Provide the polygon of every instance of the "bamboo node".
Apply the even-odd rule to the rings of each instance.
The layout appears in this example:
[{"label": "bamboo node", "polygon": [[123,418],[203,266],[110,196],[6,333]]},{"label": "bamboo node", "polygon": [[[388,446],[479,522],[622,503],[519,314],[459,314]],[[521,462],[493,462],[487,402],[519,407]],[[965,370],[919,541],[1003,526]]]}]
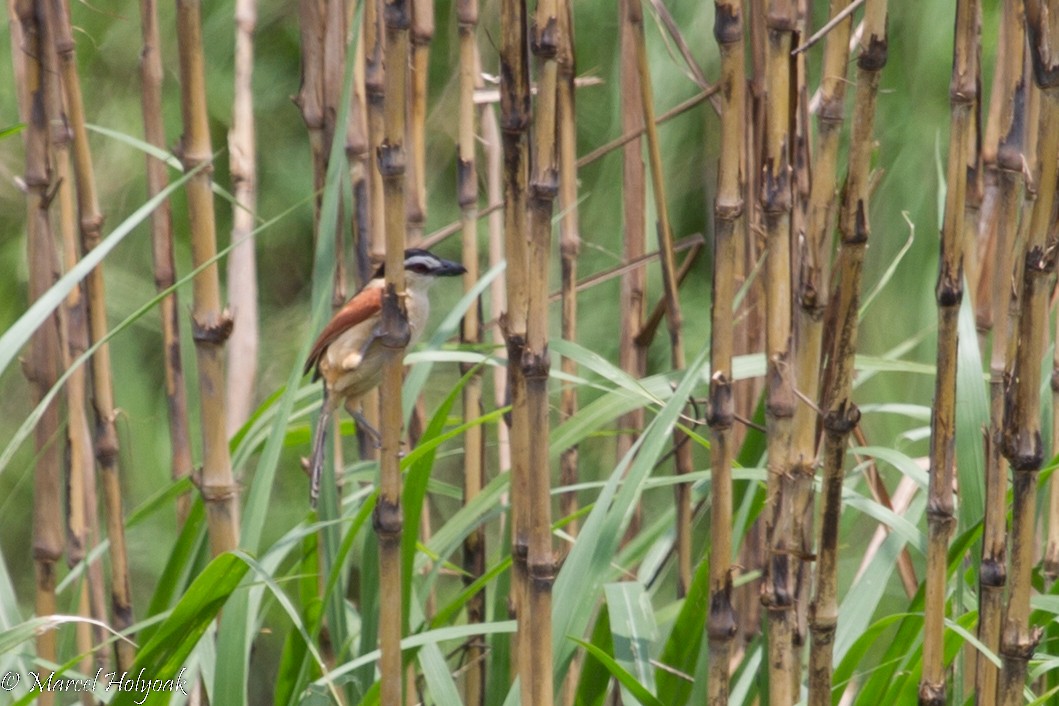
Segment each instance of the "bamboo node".
[{"label": "bamboo node", "polygon": [[532,32],[531,43],[531,49],[534,55],[543,60],[551,60],[556,57],[558,50],[558,39],[559,31],[557,19],[554,15],[548,17],[544,25],[543,29],[539,26],[535,26]]},{"label": "bamboo node", "polygon": [[197,485],[204,502],[208,503],[213,502],[224,502],[238,497],[239,493],[239,486],[237,483],[227,484],[206,484],[200,480]]},{"label": "bamboo node", "polygon": [[946,685],[944,681],[937,683],[928,682],[924,680],[920,683],[918,693],[918,700],[919,706],[945,706],[946,702]]},{"label": "bamboo node", "polygon": [[838,406],[826,414],[824,420],[824,428],[830,434],[837,436],[845,436],[852,432],[859,422],[861,414],[857,405],[848,399],[843,399]]},{"label": "bamboo node", "polygon": [[551,367],[550,358],[546,345],[540,352],[534,351],[528,348],[524,348],[521,359],[521,369],[526,380],[535,380],[548,379]]},{"label": "bamboo node", "polygon": [[730,600],[731,583],[730,576],[721,590],[710,593],[710,603],[707,621],[707,635],[709,640],[727,641],[736,635],[738,627],[735,613]]},{"label": "bamboo node", "polygon": [[383,179],[394,178],[402,178],[406,171],[406,157],[402,142],[392,142],[387,137],[377,148],[377,157],[378,169]]},{"label": "bamboo node", "polygon": [[381,541],[400,539],[403,527],[403,514],[399,500],[392,500],[381,495],[378,499],[372,515],[373,528]]},{"label": "bamboo node", "polygon": [[478,198],[477,187],[477,177],[474,159],[469,159],[457,158],[457,196],[459,205],[463,210],[477,205]]},{"label": "bamboo node", "polygon": [[384,23],[388,30],[401,32],[409,30],[411,23],[410,3],[406,0],[392,0],[384,3]]},{"label": "bamboo node", "polygon": [[960,271],[957,276],[951,276],[947,271],[943,271],[940,277],[936,289],[936,298],[939,308],[956,307],[961,303],[963,293],[960,278],[962,275],[962,267],[958,267]]},{"label": "bamboo node", "polygon": [[1039,626],[1034,626],[1027,631],[1020,625],[1009,622],[1005,629],[1001,642],[1000,652],[1004,660],[1015,660],[1023,662],[1027,662],[1033,657],[1044,630]]},{"label": "bamboo node", "polygon": [[1006,584],[1006,568],[1004,562],[997,556],[983,558],[980,568],[979,575],[980,583],[983,588],[988,587],[1002,589]]},{"label": "bamboo node", "polygon": [[217,320],[204,322],[196,316],[192,315],[192,337],[196,344],[223,345],[230,335],[235,324],[229,308],[225,308]]},{"label": "bamboo node", "polygon": [[383,298],[381,321],[374,333],[382,346],[393,349],[404,349],[411,339],[411,330],[405,313],[400,305],[400,297],[389,283]]},{"label": "bamboo node", "polygon": [[863,50],[858,58],[858,68],[865,71],[879,71],[884,67],[887,62],[888,54],[888,43],[885,34],[881,37],[873,34],[868,41],[867,47]]},{"label": "bamboo node", "polygon": [[724,2],[716,1],[715,6],[715,13],[714,36],[717,43],[722,45],[736,43],[743,40],[743,31],[740,5],[736,2]]}]

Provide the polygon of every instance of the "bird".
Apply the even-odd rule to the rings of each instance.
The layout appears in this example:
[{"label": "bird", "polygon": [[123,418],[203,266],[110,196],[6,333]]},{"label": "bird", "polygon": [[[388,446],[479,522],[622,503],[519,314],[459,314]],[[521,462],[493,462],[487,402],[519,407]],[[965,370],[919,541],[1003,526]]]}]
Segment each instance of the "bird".
[{"label": "bird", "polygon": [[[369,281],[338,310],[319,335],[307,359],[303,373],[313,372],[312,382],[323,379],[323,399],[321,413],[314,432],[310,467],[310,505],[316,508],[322,471],[326,431],[334,412],[343,404],[362,430],[370,434],[378,447],[382,435],[365,420],[358,407],[360,398],[380,384],[385,364],[401,346],[386,345],[389,335],[383,325],[383,306],[386,284],[384,266],[380,266]],[[461,264],[441,258],[426,250],[412,248],[405,250],[404,261],[406,294],[405,299],[408,334],[406,345],[414,343],[422,333],[428,319],[430,306],[428,291],[437,278],[463,275],[467,269]]]}]

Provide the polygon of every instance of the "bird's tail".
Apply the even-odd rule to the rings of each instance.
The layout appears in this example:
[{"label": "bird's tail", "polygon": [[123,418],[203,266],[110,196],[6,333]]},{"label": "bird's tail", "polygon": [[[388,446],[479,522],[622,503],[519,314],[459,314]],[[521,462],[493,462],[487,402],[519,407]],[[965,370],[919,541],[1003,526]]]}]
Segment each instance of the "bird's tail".
[{"label": "bird's tail", "polygon": [[329,394],[325,387],[320,415],[317,422],[313,437],[312,452],[310,463],[310,503],[313,510],[317,506],[323,467],[326,437],[332,414],[332,407],[329,402]]}]

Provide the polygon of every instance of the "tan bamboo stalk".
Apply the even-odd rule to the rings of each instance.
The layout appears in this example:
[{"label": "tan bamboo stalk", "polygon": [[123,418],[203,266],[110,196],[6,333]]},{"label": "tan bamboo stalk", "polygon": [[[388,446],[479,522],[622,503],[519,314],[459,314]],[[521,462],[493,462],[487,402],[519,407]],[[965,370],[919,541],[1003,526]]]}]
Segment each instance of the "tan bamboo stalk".
[{"label": "tan bamboo stalk", "polygon": [[[980,297],[978,310],[982,311],[982,300],[988,299],[988,323],[994,332],[990,361],[990,427],[987,439],[982,559],[979,572],[979,610],[978,637],[994,654],[999,651],[1004,589],[1006,582],[1006,513],[1007,463],[1000,450],[1003,422],[1005,374],[1010,331],[1007,313],[1011,287],[1012,255],[1022,199],[1027,78],[1024,71],[1024,15],[1022,2],[1010,0],[1003,3],[998,56],[994,94],[999,94],[997,111],[991,112],[985,145],[992,145],[989,164],[995,179],[995,219],[992,223],[993,256],[981,262],[991,264],[989,297]],[[997,667],[980,653],[976,661],[976,689],[983,705],[995,703]],[[977,317],[980,325],[985,317]]]},{"label": "tan bamboo stalk", "polygon": [[429,71],[430,45],[435,31],[434,0],[412,0],[411,36],[412,48],[412,61],[409,127],[410,158],[408,168],[408,242],[415,243],[422,239],[427,210],[426,174],[426,125]]},{"label": "tan bamboo stalk", "polygon": [[[386,65],[383,140],[378,150],[377,161],[383,183],[385,236],[386,293],[384,299],[382,325],[387,334],[384,344],[400,351],[408,341],[408,332],[404,309],[404,252],[406,232],[406,126],[408,65],[410,58],[409,30],[411,21],[409,0],[389,0],[385,3],[383,57]],[[379,493],[374,522],[379,541],[380,583],[380,642],[381,704],[401,704],[403,683],[400,644],[402,625],[400,546],[403,526],[401,503],[400,440],[402,425],[401,391],[403,378],[403,355],[393,355],[385,364],[380,390],[382,443],[380,452]]]},{"label": "tan bamboo stalk", "polygon": [[[461,209],[462,231],[462,262],[467,270],[463,277],[465,292],[473,288],[479,277],[478,228],[478,183],[476,163],[476,125],[477,109],[474,103],[474,95],[477,79],[477,50],[478,0],[459,0],[456,5],[459,48],[459,101],[457,159],[457,198]],[[480,492],[484,482],[485,438],[482,426],[470,426],[465,433],[464,476],[464,504],[471,502]],[[471,638],[466,656],[468,668],[464,676],[464,703],[470,706],[484,706],[486,673],[481,638]],[[464,540],[463,554],[464,582],[470,584],[484,573],[486,552],[484,527],[478,526]],[[463,392],[463,419],[469,425],[482,415],[482,376],[479,370],[465,385]],[[462,323],[461,341],[473,346],[482,342],[482,325],[479,304],[467,310]],[[485,617],[485,592],[479,592],[467,602],[468,622],[481,623]],[[460,370],[466,375],[471,369],[464,365]]]},{"label": "tan bamboo stalk", "polygon": [[[45,108],[47,81],[55,78],[54,52],[50,62],[43,54],[50,43],[41,7],[28,0],[11,2],[12,52],[20,80],[21,116],[26,125],[23,135],[26,162],[24,175],[27,215],[28,300],[40,299],[57,278],[57,260],[49,217],[52,178],[47,119]],[[55,442],[60,430],[60,402],[56,400],[49,405],[35,428],[36,463],[34,472],[33,555],[36,582],[35,611],[39,617],[58,613],[56,602],[56,566],[62,555],[64,539],[61,492],[61,467],[62,445]],[[48,318],[31,338],[28,358],[23,360],[23,369],[35,402],[39,402],[57,381],[60,373],[60,321],[57,313]],[[57,661],[55,630],[40,631],[36,638],[36,654],[39,659]],[[54,704],[54,694],[42,692],[41,704]]]},{"label": "tan bamboo stalk", "polygon": [[[370,279],[372,272],[369,256],[369,242],[372,238],[370,182],[370,148],[368,140],[367,113],[365,90],[365,60],[363,35],[364,29],[362,21],[359,28],[360,35],[355,39],[354,74],[346,136],[346,157],[349,164],[349,172],[352,189],[352,224],[354,251],[355,279],[358,289]],[[356,9],[351,4],[348,9],[352,12]],[[366,444],[362,452],[373,445]],[[352,22],[347,17],[347,26]]]},{"label": "tan bamboo stalk", "polygon": [[[803,226],[792,220],[792,232],[805,232],[805,237],[799,240],[796,263],[792,266],[798,274],[794,325],[794,377],[797,388],[812,401],[818,399],[823,357],[824,320],[829,301],[830,277],[830,236],[836,209],[837,161],[845,108],[845,93],[852,19],[848,15],[831,29],[826,38],[817,114],[817,147],[812,163],[811,185],[809,177],[808,138],[804,133],[808,126],[808,102],[804,76],[805,52],[798,53],[799,127],[796,143],[796,177],[799,207],[793,210]],[[802,403],[795,406],[793,419],[791,463],[792,470],[795,535],[800,544],[799,556],[811,556],[813,552],[813,483],[815,475],[818,415],[816,405]],[[811,581],[808,563],[796,558],[796,644],[805,643],[806,613]],[[829,17],[836,18],[849,6],[849,0],[831,0]]]},{"label": "tan bamboo stalk", "polygon": [[[557,9],[560,36],[557,57],[558,75],[557,117],[558,127],[559,206],[561,213],[559,224],[562,265],[561,326],[563,340],[573,341],[577,340],[577,270],[581,241],[580,236],[577,187],[577,150],[575,108],[575,61],[572,26],[573,18],[568,0],[559,0]],[[566,486],[573,485],[578,479],[578,447],[575,445],[564,451],[560,458],[560,484]],[[575,415],[578,408],[577,387],[571,384],[564,384],[561,391],[560,420],[566,420]],[[563,493],[560,499],[560,514],[568,518],[578,510],[577,492]],[[577,370],[576,362],[563,357],[560,367],[565,374],[575,375]],[[567,532],[577,534],[578,523],[574,521],[566,525]]]},{"label": "tan bamboo stalk", "polygon": [[[657,129],[643,23],[642,5],[638,2],[629,2],[629,23],[634,27],[638,71],[654,199],[658,216],[657,230],[662,267],[667,327],[670,338],[672,368],[681,371],[685,366],[682,323],[672,235],[666,204],[663,168]],[[690,486],[684,482],[675,486],[676,508],[676,538],[678,573],[678,596],[684,596],[691,581],[691,519]],[[691,447],[684,432],[677,429],[673,435],[675,467],[678,476],[692,472]]]},{"label": "tan bamboo stalk", "polygon": [[768,482],[765,512],[767,553],[761,604],[767,612],[770,704],[790,704],[795,700],[789,675],[796,667],[796,656],[793,649],[793,578],[791,557],[795,510],[790,493],[790,464],[792,421],[795,404],[791,366],[791,226],[792,191],[789,174],[791,142],[789,128],[791,120],[790,56],[796,19],[793,0],[770,0],[766,16],[765,119],[760,195],[768,252],[765,270],[767,390],[766,418],[767,426]]},{"label": "tan bamboo stalk", "polygon": [[941,236],[941,262],[936,291],[938,314],[937,372],[931,429],[927,567],[925,581],[923,669],[919,690],[919,703],[943,705],[946,701],[946,682],[943,645],[948,543],[955,525],[953,488],[955,465],[955,404],[958,339],[957,322],[963,287],[962,281],[964,200],[966,189],[966,158],[972,128],[978,76],[977,63],[976,0],[959,0],[956,10],[954,55],[950,94],[951,116],[945,212]]},{"label": "tan bamboo stalk", "polygon": [[521,678],[529,681],[530,704],[551,706],[554,696],[552,661],[551,598],[556,571],[556,559],[553,551],[551,525],[551,478],[548,448],[550,427],[548,393],[550,362],[548,347],[549,319],[549,270],[553,209],[559,181],[557,119],[559,48],[565,41],[558,0],[538,0],[530,44],[537,60],[538,88],[532,128],[532,157],[527,205],[529,233],[527,260],[527,335],[521,365],[526,387],[527,420],[533,432],[529,434],[528,519],[528,638],[524,645],[529,655],[523,655]]},{"label": "tan bamboo stalk", "polygon": [[[641,94],[635,48],[636,31],[630,20],[629,5],[640,0],[619,0],[620,44],[621,118],[623,136],[633,136],[622,148],[623,258],[625,262],[636,261],[644,255],[646,244],[646,178],[640,137],[645,130],[643,112],[639,98]],[[646,268],[635,268],[622,275],[620,295],[621,323],[619,346],[619,366],[637,380],[647,373],[647,349],[635,342],[643,325],[646,309]],[[644,423],[644,409],[638,408],[623,415],[618,421],[619,433],[616,438],[616,456],[621,459],[628,453]],[[641,508],[638,504],[628,530],[630,536],[638,530]]]},{"label": "tan bamboo stalk", "polygon": [[[376,264],[382,262],[385,256],[385,238],[384,234],[385,212],[382,176],[378,166],[378,147],[382,144],[385,125],[384,106],[384,92],[385,70],[383,55],[382,0],[366,0],[363,21],[363,39],[365,59],[365,72],[364,76],[366,104],[369,163],[369,181],[371,236],[368,246],[371,261]],[[370,410],[374,407],[365,399],[365,409]]]},{"label": "tan bamboo stalk", "polygon": [[711,513],[709,607],[706,627],[709,648],[708,703],[712,706],[727,706],[729,667],[737,620],[732,604],[732,526],[733,498],[731,469],[734,452],[731,436],[734,414],[731,383],[734,378],[732,367],[734,329],[732,315],[735,282],[732,275],[736,269],[736,240],[742,238],[745,225],[745,183],[743,160],[745,90],[744,35],[741,3],[732,0],[716,1],[714,33],[721,55],[721,131],[717,194],[714,205],[714,265],[711,320],[711,373],[708,421],[711,434],[712,509]]},{"label": "tan bamboo stalk", "polygon": [[514,569],[511,606],[518,620],[513,664],[517,664],[523,703],[532,703],[533,678],[529,671],[532,666],[528,659],[528,637],[532,627],[528,605],[528,565],[530,509],[529,476],[530,420],[526,397],[526,381],[521,364],[526,343],[528,294],[527,214],[529,169],[528,130],[530,118],[530,96],[528,50],[526,39],[527,13],[524,0],[502,0],[500,8],[500,59],[501,71],[500,94],[500,118],[504,157],[504,238],[507,267],[505,274],[507,308],[501,321],[505,334],[508,361],[507,400],[512,407],[510,418],[512,556]]},{"label": "tan bamboo stalk", "polygon": [[[212,554],[216,555],[235,548],[239,540],[239,490],[233,477],[227,437],[224,389],[224,344],[232,328],[232,320],[228,310],[222,307],[218,267],[215,262],[207,267],[193,279],[192,322],[198,368],[203,440],[203,469],[199,487],[205,504]],[[200,8],[199,0],[177,0],[177,38],[179,58],[183,131],[180,157],[186,172],[212,160],[208,123],[205,89],[205,64],[202,43]],[[216,255],[216,234],[210,170],[203,169],[188,180],[186,188],[190,223],[193,266],[200,267]]]},{"label": "tan bamboo stalk", "polygon": [[235,70],[232,123],[228,138],[230,170],[236,203],[233,207],[231,238],[234,245],[228,257],[227,270],[229,301],[239,325],[233,328],[228,349],[229,363],[227,371],[227,433],[232,435],[246,422],[252,409],[259,342],[255,245],[252,236],[256,211],[257,186],[256,145],[252,85],[257,5],[256,0],[237,0],[235,11]]},{"label": "tan bamboo stalk", "polygon": [[1030,226],[1020,275],[1023,279],[1017,331],[1018,343],[1013,360],[1009,360],[1009,385],[1005,402],[1003,445],[1012,473],[1013,497],[1011,523],[1010,589],[1000,642],[1000,654],[1003,664],[998,684],[998,702],[1006,705],[1020,703],[1027,674],[1027,665],[1041,637],[1041,628],[1030,624],[1037,476],[1043,461],[1040,421],[1040,363],[1045,348],[1041,330],[1046,330],[1050,294],[1056,267],[1054,206],[1058,172],[1056,160],[1048,157],[1059,153],[1059,56],[1055,53],[1059,36],[1053,19],[1059,11],[1059,2],[1025,2],[1026,24],[1030,39],[1029,47],[1036,83],[1041,89],[1037,152],[1045,156],[1038,165],[1036,202],[1030,215]]},{"label": "tan bamboo stalk", "polygon": [[[482,106],[480,113],[481,137],[486,169],[485,179],[488,202],[492,204],[503,204],[505,171],[503,164],[503,146],[495,106]],[[488,255],[490,267],[494,267],[504,260],[504,234],[505,208],[490,208],[488,219]],[[505,423],[497,426],[497,469],[504,472],[511,470],[510,428]],[[506,308],[506,280],[496,277],[490,286],[491,313],[494,320],[499,320]],[[508,402],[506,395],[507,366],[497,366],[494,371],[494,401],[498,408],[506,406]],[[492,326],[493,341],[498,347],[497,355],[502,358],[506,355],[504,331],[498,326]]]},{"label": "tan bamboo stalk", "polygon": [[313,165],[313,186],[316,197],[314,211],[314,225],[318,218],[326,167],[327,152],[324,129],[324,49],[325,5],[315,0],[300,0],[298,8],[299,15],[301,62],[301,85],[295,99],[307,128]]},{"label": "tan bamboo stalk", "polygon": [[[112,571],[112,598],[115,628],[122,630],[132,625],[132,610],[124,532],[118,443],[115,425],[115,409],[109,352],[109,346],[101,345],[92,359],[93,403],[97,417],[95,448],[103,485]],[[81,239],[84,252],[90,252],[102,239],[103,216],[99,207],[85,120],[82,97],[67,3],[62,0],[52,0],[47,13],[48,21],[54,28],[53,37],[65,94],[68,118],[73,137],[72,143]],[[107,334],[105,288],[102,267],[98,266],[86,278],[89,335],[92,342],[101,341]],[[131,666],[134,655],[130,643],[122,640],[117,643],[118,668],[124,669]]]},{"label": "tan bamboo stalk", "polygon": [[864,257],[870,233],[869,216],[870,177],[876,102],[880,73],[887,60],[887,0],[868,0],[865,8],[862,50],[857,60],[858,67],[847,180],[838,222],[841,241],[836,267],[839,280],[835,305],[838,326],[829,355],[833,372],[829,377],[830,387],[821,392],[825,436],[823,458],[823,480],[824,504],[820,534],[815,590],[810,611],[811,645],[809,675],[809,706],[829,706],[832,702],[833,643],[838,619],[838,563],[839,521],[843,502],[844,462],[850,433],[859,421],[860,411],[851,399],[858,328],[859,298]]},{"label": "tan bamboo stalk", "polygon": [[[172,462],[171,475],[176,480],[190,476],[192,464],[184,370],[180,354],[179,309],[177,294],[173,291],[160,302],[165,386],[168,408]],[[161,53],[157,0],[141,0],[141,29],[143,45],[141,52],[141,95],[145,140],[161,150],[167,147],[162,107],[162,86],[164,74]],[[151,214],[150,221],[154,272],[156,288],[161,291],[170,288],[175,281],[175,270],[172,235],[171,202],[166,200]],[[153,197],[168,185],[167,165],[162,160],[148,154],[146,158],[147,196]],[[186,492],[177,499],[177,516],[182,522],[189,510],[190,496]]]}]

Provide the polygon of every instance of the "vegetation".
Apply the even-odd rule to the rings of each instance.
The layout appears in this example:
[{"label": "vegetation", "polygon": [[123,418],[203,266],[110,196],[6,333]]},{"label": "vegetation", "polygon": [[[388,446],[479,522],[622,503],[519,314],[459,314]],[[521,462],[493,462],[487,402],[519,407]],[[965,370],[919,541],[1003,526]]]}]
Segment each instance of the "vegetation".
[{"label": "vegetation", "polygon": [[[1057,697],[1059,485],[1052,482],[1059,431],[1059,354],[1051,336],[1059,233],[1058,1],[888,3],[884,0],[577,3],[570,0],[168,3],[115,10],[57,0],[10,0],[0,109],[0,263],[0,395],[0,703],[139,703],[150,685],[150,703],[285,704],[984,704],[1052,703]],[[346,417],[336,420],[317,507],[311,507],[304,464],[322,397],[301,372],[315,333],[379,263],[387,262],[386,344],[401,348],[404,247],[428,247],[467,266],[462,292],[451,280],[434,289],[430,330],[365,402],[365,416],[383,431],[379,449]]]}]

